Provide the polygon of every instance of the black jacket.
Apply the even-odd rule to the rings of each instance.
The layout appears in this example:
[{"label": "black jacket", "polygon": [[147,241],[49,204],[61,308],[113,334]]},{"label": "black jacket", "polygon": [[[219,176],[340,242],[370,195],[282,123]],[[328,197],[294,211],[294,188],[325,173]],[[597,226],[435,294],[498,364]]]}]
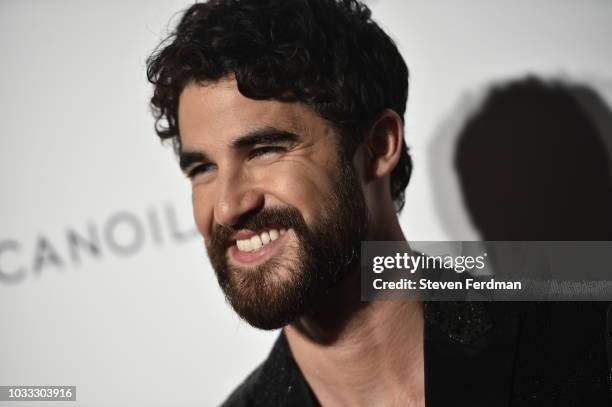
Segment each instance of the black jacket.
[{"label": "black jacket", "polygon": [[[611,390],[612,378],[609,359],[612,348],[612,335],[608,303],[582,302],[551,303],[449,302],[429,302],[424,305],[425,325],[424,350],[426,407],[453,406],[457,407],[498,406],[583,406],[587,407],[612,406]],[[236,407],[301,406],[313,407],[319,405],[292,356],[285,336],[282,332],[268,357],[233,393],[222,406]]]}]

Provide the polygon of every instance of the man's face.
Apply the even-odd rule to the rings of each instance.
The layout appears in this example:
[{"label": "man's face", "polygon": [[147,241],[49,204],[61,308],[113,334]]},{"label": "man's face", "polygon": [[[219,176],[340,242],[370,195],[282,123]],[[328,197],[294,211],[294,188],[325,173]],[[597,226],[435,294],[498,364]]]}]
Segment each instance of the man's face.
[{"label": "man's face", "polygon": [[357,266],[360,242],[366,238],[367,212],[358,177],[351,164],[340,155],[336,131],[310,108],[302,104],[270,100],[256,101],[240,95],[235,80],[227,80],[205,85],[191,83],[182,92],[179,103],[179,122],[181,138],[181,167],[191,178],[194,215],[199,231],[204,237],[211,262],[227,299],[239,315],[256,327],[267,329],[279,328],[302,316],[312,312],[330,297],[343,277]]}]

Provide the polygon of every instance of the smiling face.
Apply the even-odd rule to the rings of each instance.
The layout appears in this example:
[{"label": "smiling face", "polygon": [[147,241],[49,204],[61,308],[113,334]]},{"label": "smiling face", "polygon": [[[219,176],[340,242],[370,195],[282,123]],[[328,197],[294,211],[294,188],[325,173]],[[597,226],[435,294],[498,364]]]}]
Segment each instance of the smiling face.
[{"label": "smiling face", "polygon": [[235,80],[226,79],[212,84],[203,85],[191,83],[182,91],[179,103],[179,125],[181,137],[181,166],[191,180],[195,221],[205,240],[211,262],[228,300],[240,316],[256,327],[267,329],[279,328],[310,312],[327,300],[343,276],[357,267],[360,242],[365,239],[367,226],[367,211],[358,176],[352,165],[340,153],[337,132],[312,109],[302,104],[268,100],[258,101],[244,97],[238,90]]}]

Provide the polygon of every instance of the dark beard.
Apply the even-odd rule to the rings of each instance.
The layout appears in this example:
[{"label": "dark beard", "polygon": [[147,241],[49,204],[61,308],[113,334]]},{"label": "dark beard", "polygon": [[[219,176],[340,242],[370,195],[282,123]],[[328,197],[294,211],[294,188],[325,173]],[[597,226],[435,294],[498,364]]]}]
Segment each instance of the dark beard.
[{"label": "dark beard", "polygon": [[[228,301],[240,317],[255,327],[268,330],[280,328],[303,316],[311,314],[332,297],[340,283],[348,274],[359,272],[359,257],[361,241],[367,237],[368,212],[356,172],[348,161],[342,158],[337,178],[327,203],[328,212],[320,214],[312,226],[308,226],[300,212],[295,207],[277,207],[265,208],[230,228],[218,225],[214,227],[211,238],[207,245],[208,254],[220,285]],[[287,242],[283,253],[295,253],[297,258],[274,257],[262,264],[251,268],[236,267],[228,263],[226,252],[232,243],[231,236],[240,229],[260,231],[271,227],[278,229],[293,229],[297,237],[297,247],[291,248]]]}]

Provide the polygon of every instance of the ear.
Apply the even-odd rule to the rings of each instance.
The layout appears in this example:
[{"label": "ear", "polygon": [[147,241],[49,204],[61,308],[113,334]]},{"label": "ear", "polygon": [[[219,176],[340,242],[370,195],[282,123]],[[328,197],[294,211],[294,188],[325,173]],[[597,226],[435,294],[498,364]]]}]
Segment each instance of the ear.
[{"label": "ear", "polygon": [[365,143],[368,151],[368,178],[375,179],[381,178],[391,173],[399,161],[403,142],[403,121],[396,112],[390,109],[385,109],[377,118],[371,127],[369,132],[366,137]]}]

